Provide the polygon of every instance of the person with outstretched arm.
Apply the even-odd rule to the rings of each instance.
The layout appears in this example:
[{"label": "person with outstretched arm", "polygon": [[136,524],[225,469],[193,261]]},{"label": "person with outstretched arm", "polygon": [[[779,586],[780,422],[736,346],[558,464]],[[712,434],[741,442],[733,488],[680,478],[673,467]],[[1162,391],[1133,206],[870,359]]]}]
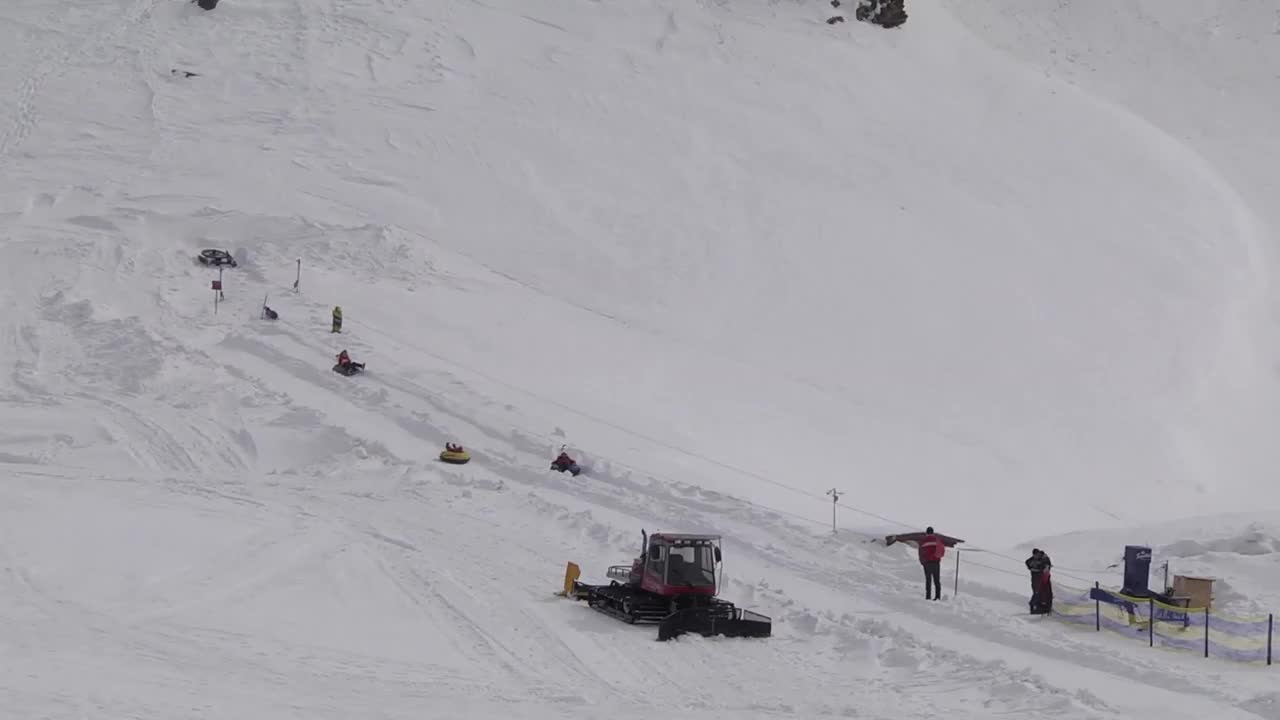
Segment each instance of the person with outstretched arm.
[{"label": "person with outstretched arm", "polygon": [[938,601],[941,596],[940,567],[945,551],[945,543],[934,533],[934,528],[930,526],[926,530],[926,535],[919,543],[918,550],[920,562],[925,572],[926,584],[926,599]]}]

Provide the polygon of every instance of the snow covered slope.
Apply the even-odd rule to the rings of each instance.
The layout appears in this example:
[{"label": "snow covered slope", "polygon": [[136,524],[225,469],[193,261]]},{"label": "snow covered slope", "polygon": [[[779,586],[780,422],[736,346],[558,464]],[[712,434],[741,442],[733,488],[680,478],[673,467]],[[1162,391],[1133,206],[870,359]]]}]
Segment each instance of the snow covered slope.
[{"label": "snow covered slope", "polygon": [[[1172,81],[1130,98],[1141,69],[1129,55],[1085,54],[1110,80],[1080,78],[1033,51],[1046,16],[974,0],[916,7],[902,30],[824,25],[825,3],[538,0],[258,0],[226,0],[211,14],[176,0],[25,0],[0,6],[0,400],[0,664],[0,705],[24,717],[582,717],[650,717],[655,709],[722,717],[1278,717],[1273,674],[1171,655],[1022,618],[1024,576],[980,569],[952,603],[923,603],[911,553],[852,532],[829,537],[825,489],[845,489],[843,505],[916,530],[928,522],[985,547],[1096,526],[1124,527],[1194,513],[1276,507],[1262,471],[1273,458],[1268,180],[1274,144],[1247,142],[1274,117],[1265,74],[1251,70],[1265,29],[1253,22],[1206,51],[1215,68],[1242,68],[1227,86],[1186,57],[1175,71],[1196,77],[1196,108],[1216,86],[1236,124],[1183,113]],[[673,645],[552,596],[567,559],[594,577],[636,552],[640,528],[724,533],[728,598],[775,618],[769,642],[683,639]],[[1131,44],[1160,54],[1204,29],[1184,16],[1157,30],[1141,24],[1146,5],[1118,18]],[[236,253],[216,315],[209,271],[192,260],[206,246]],[[547,473],[546,463],[565,442],[590,468],[578,479]],[[477,459],[460,469],[433,462],[446,439],[465,443]],[[352,380],[328,371],[343,346],[370,369]],[[1098,552],[1066,564],[1083,584],[1107,572]],[[347,314],[342,336],[327,332],[333,304]],[[1072,17],[1068,45],[1098,29]],[[1126,536],[1089,536],[1079,547],[1110,547]],[[281,319],[259,318],[264,296]]]}]

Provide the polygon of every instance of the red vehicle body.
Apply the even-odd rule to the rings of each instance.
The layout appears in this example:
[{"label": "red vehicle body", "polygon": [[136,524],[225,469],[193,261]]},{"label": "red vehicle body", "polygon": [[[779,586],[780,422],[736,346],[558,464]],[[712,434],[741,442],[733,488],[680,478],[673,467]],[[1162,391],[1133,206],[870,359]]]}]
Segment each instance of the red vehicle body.
[{"label": "red vehicle body", "polygon": [[[655,534],[648,539],[648,552],[635,559],[630,567],[622,566],[611,567],[608,574],[611,579],[622,580],[643,590],[663,597],[690,596],[714,597],[717,593],[716,569],[721,557],[718,537],[699,535]],[[627,573],[621,578],[623,568]]]},{"label": "red vehicle body", "polygon": [[566,572],[564,595],[587,601],[589,606],[630,623],[660,623],[659,639],[665,640],[686,632],[744,637],[768,637],[771,632],[771,621],[768,617],[736,608],[732,603],[717,598],[719,581],[718,572],[722,559],[719,536],[686,534],[656,533],[651,536],[643,534],[643,551],[631,564],[608,567],[609,585],[591,585],[577,582],[578,568],[571,562]]}]

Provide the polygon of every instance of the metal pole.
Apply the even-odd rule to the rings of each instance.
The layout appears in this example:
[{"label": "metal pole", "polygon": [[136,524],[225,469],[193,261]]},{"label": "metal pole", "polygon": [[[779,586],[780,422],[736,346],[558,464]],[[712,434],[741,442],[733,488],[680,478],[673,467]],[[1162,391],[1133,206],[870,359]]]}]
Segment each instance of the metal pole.
[{"label": "metal pole", "polygon": [[1210,614],[1208,604],[1204,609],[1205,628],[1204,645],[1204,657],[1209,658],[1209,624]]},{"label": "metal pole", "polygon": [[[1100,600],[1095,592],[1095,630],[1100,632]],[[1100,583],[1095,580],[1095,590],[1100,590]]]},{"label": "metal pole", "polygon": [[960,569],[960,549],[956,547],[956,562],[954,584],[953,595],[958,595],[958,585]]},{"label": "metal pole", "polygon": [[1154,601],[1153,597],[1149,597],[1149,647],[1154,647],[1154,628],[1155,624],[1154,609]]},{"label": "metal pole", "polygon": [[1268,625],[1267,661],[1268,666],[1272,665],[1272,653],[1274,614],[1269,614]]},{"label": "metal pole", "polygon": [[833,506],[832,507],[832,529],[833,535],[837,533],[836,516],[836,504],[841,494],[835,487],[825,493],[832,497]]},{"label": "metal pole", "polygon": [[301,260],[300,257],[297,261],[297,273],[295,282],[293,287],[294,287],[295,292],[299,290],[300,286],[300,272]]},{"label": "metal pole", "polygon": [[1169,565],[1168,560],[1164,564],[1164,584],[1161,591],[1166,591],[1169,587],[1168,581]]}]

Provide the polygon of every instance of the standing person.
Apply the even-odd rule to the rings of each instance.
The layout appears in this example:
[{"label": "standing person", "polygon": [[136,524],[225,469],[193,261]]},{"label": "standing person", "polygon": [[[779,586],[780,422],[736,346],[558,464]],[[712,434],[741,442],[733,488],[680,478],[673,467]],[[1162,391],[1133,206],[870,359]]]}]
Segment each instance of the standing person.
[{"label": "standing person", "polygon": [[919,543],[919,560],[924,570],[926,581],[926,599],[938,601],[941,595],[940,572],[940,565],[945,552],[945,543],[934,533],[934,528],[931,526],[926,529],[926,535]]},{"label": "standing person", "polygon": [[1033,611],[1034,614],[1047,614],[1052,612],[1053,600],[1053,591],[1051,577],[1051,570],[1047,566],[1041,576],[1041,583],[1037,590],[1036,603],[1036,607]]},{"label": "standing person", "polygon": [[342,308],[339,306],[334,306],[332,313],[332,326],[331,333],[341,333],[343,318]]},{"label": "standing person", "polygon": [[1031,575],[1031,586],[1034,593],[1039,588],[1041,575],[1046,568],[1047,562],[1047,556],[1039,548],[1034,548],[1030,557],[1024,562]]},{"label": "standing person", "polygon": [[1047,553],[1035,547],[1031,555],[1025,562],[1026,566],[1030,573],[1031,586],[1033,594],[1030,603],[1031,610],[1034,614],[1043,603],[1044,590],[1048,584],[1048,576],[1051,565],[1051,561]]}]

